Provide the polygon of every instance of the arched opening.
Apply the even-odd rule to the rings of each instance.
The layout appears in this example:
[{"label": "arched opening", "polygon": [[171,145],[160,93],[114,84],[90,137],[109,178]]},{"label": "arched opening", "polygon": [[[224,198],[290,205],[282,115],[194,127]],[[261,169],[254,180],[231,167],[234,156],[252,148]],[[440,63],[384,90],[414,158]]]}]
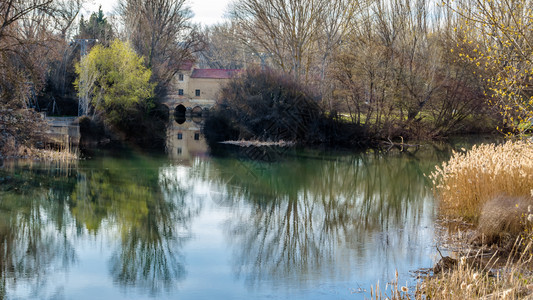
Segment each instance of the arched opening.
[{"label": "arched opening", "polygon": [[181,104],[177,106],[176,106],[174,114],[175,119],[178,124],[183,124],[186,120],[186,112],[187,110],[185,106]]},{"label": "arched opening", "polygon": [[176,106],[175,110],[175,114],[178,115],[182,114],[184,115],[186,114],[186,110],[187,110],[185,106],[181,104],[177,105],[179,106]]},{"label": "arched opening", "polygon": [[203,111],[201,107],[199,106],[197,106],[193,108],[191,114],[194,117],[198,117],[202,116],[202,111]]},{"label": "arched opening", "polygon": [[197,124],[201,124],[202,123],[204,119],[200,116],[195,116],[193,115],[191,119],[192,121],[193,122]]}]

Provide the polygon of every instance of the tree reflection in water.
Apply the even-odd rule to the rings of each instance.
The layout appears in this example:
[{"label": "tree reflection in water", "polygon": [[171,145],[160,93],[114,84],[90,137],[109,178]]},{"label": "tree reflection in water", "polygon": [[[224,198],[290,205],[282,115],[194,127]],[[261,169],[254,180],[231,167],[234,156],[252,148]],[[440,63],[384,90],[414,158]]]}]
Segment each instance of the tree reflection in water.
[{"label": "tree reflection in water", "polygon": [[198,214],[201,208],[199,202],[188,196],[193,185],[184,186],[178,181],[173,181],[171,176],[166,176],[160,170],[157,164],[149,165],[150,160],[144,159],[122,161],[115,159],[101,162],[106,168],[99,167],[79,175],[80,180],[72,197],[72,212],[77,222],[86,226],[89,231],[97,232],[105,221],[106,226],[117,226],[122,241],[110,258],[110,271],[115,282],[126,287],[133,286],[141,290],[147,290],[153,295],[164,289],[170,289],[186,275],[180,251],[189,237],[188,229],[192,218]]},{"label": "tree reflection in water", "polygon": [[[57,296],[50,289],[52,278],[60,276],[72,267],[74,275],[85,275],[86,267],[74,268],[78,250],[81,263],[99,261],[91,247],[100,241],[114,248],[95,250],[104,253],[108,271],[116,285],[125,289],[135,288],[134,294],[156,294],[179,284],[186,276],[184,261],[184,246],[191,238],[190,227],[208,199],[215,201],[206,208],[206,217],[229,217],[222,228],[231,244],[233,272],[246,280],[250,286],[257,286],[267,281],[275,285],[296,286],[330,282],[336,291],[346,281],[360,278],[389,279],[399,265],[411,261],[409,266],[420,267],[428,255],[419,245],[429,245],[424,240],[432,237],[433,200],[424,174],[447,158],[447,153],[424,148],[414,155],[373,153],[365,154],[327,155],[317,151],[255,152],[253,157],[266,157],[267,162],[245,159],[250,153],[222,158],[202,159],[192,155],[186,162],[188,166],[170,165],[168,159],[131,155],[121,158],[100,158],[84,161],[65,172],[53,167],[35,168],[0,169],[0,298],[18,297],[29,287],[32,298],[49,298]],[[81,287],[64,286],[67,293],[98,284],[90,280]],[[210,248],[206,255],[224,256],[224,250]],[[113,293],[114,286],[104,284],[102,294]],[[172,291],[187,293],[187,282],[182,289]],[[15,285],[24,285],[21,293]],[[57,286],[65,283],[59,279]]]},{"label": "tree reflection in water", "polygon": [[0,300],[9,296],[8,291],[15,289],[16,283],[25,280],[32,288],[31,294],[38,298],[50,297],[50,289],[47,285],[47,275],[67,270],[77,257],[72,241],[83,241],[93,236],[109,238],[116,233],[121,238],[109,259],[109,269],[115,283],[127,288],[134,287],[140,291],[147,291],[153,295],[164,289],[173,287],[186,276],[181,252],[183,245],[189,238],[189,228],[191,221],[201,210],[200,202],[190,195],[193,185],[184,185],[165,172],[160,173],[161,161],[147,158],[134,156],[126,159],[106,158],[83,162],[78,167],[59,174],[52,174],[55,168],[28,167],[24,168],[15,167],[10,170],[2,170],[0,180]]},{"label": "tree reflection in water", "polygon": [[15,176],[11,172],[16,166],[11,165],[0,171],[0,299],[8,298],[8,290],[15,288],[20,282],[25,282],[28,286],[30,295],[41,295],[48,285],[48,273],[52,270],[66,270],[77,260],[74,248],[68,238],[68,224],[71,220],[66,213],[67,205],[65,196],[69,194],[75,182],[66,180],[64,170],[52,168],[33,170],[25,165]]},{"label": "tree reflection in water", "polygon": [[[432,238],[423,234],[421,226],[423,217],[431,219],[433,214],[431,196],[424,174],[434,166],[433,160],[425,159],[423,164],[418,160],[419,156],[371,154],[358,154],[332,158],[311,153],[290,152],[282,163],[264,163],[250,160],[218,159],[214,161],[213,171],[210,176],[228,189],[218,201],[222,204],[232,207],[233,217],[227,221],[226,233],[233,243],[235,252],[233,263],[237,274],[244,277],[251,286],[265,280],[294,280],[302,283],[321,278],[345,278],[359,266],[358,272],[379,272],[384,275],[394,274],[394,263],[403,256],[422,260],[422,249],[409,249],[420,244],[419,238]],[[419,155],[433,157],[434,153],[421,153]],[[404,253],[400,251],[410,251],[411,255]],[[341,255],[346,250],[349,255]],[[381,262],[389,259],[389,263]]]}]

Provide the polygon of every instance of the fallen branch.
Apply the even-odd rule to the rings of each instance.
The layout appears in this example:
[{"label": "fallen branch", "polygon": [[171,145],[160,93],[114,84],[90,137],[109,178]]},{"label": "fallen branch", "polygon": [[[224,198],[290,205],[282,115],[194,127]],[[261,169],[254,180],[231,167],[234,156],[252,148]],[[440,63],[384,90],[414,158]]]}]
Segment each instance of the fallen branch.
[{"label": "fallen branch", "polygon": [[256,147],[269,146],[290,147],[295,145],[295,143],[293,142],[282,141],[272,142],[267,142],[254,140],[252,141],[246,141],[242,140],[240,141],[227,141],[221,142],[221,144],[236,145],[236,146],[247,147],[252,147],[250,146]]}]

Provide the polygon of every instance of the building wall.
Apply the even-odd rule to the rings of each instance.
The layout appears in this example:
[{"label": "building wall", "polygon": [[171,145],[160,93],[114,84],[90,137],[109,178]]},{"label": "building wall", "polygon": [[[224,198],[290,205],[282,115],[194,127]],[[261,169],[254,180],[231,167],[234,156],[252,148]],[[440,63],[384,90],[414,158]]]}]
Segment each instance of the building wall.
[{"label": "building wall", "polygon": [[[222,79],[200,78],[190,78],[191,72],[189,71],[184,71],[184,72],[177,74],[174,79],[172,85],[172,89],[169,94],[172,98],[183,99],[213,100],[216,100],[222,86],[227,83],[231,79]],[[183,81],[179,81],[179,74],[183,74]],[[196,96],[196,90],[200,90],[200,96]],[[183,95],[179,95],[179,89],[183,90]]]},{"label": "building wall", "polygon": [[[195,99],[199,99],[216,100],[221,88],[223,84],[227,83],[230,79],[213,79],[195,78],[191,78],[189,82],[189,86],[188,87],[190,98]],[[200,90],[200,96],[196,96],[195,90]]]},{"label": "building wall", "polygon": [[[179,96],[185,98],[191,98],[189,95],[189,90],[188,86],[191,79],[190,77],[192,72],[188,71],[183,71],[174,76],[172,83],[172,87],[170,95],[177,97]],[[180,96],[178,93],[179,89],[181,89],[184,91],[184,95]],[[183,81],[179,81],[179,74],[183,74]]]}]

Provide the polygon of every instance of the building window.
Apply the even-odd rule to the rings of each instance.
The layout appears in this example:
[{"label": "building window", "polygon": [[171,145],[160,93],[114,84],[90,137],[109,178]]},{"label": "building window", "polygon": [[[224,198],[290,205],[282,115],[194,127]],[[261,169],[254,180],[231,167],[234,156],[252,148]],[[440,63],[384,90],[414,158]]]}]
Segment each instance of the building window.
[{"label": "building window", "polygon": [[182,148],[177,148],[177,154],[180,155],[182,154]]},{"label": "building window", "polygon": [[177,138],[179,139],[177,140],[182,140],[183,136],[182,137],[182,133],[178,133]]},{"label": "building window", "polygon": [[184,90],[183,89],[179,89],[178,91],[178,95],[183,96],[184,94]]},{"label": "building window", "polygon": [[179,77],[179,81],[184,81],[184,75],[180,73],[178,76]]},{"label": "building window", "polygon": [[196,97],[199,97],[200,95],[200,91],[198,88],[195,92]]},{"label": "building window", "polygon": [[200,138],[200,134],[199,133],[195,133],[194,136],[194,140],[199,140]]}]

